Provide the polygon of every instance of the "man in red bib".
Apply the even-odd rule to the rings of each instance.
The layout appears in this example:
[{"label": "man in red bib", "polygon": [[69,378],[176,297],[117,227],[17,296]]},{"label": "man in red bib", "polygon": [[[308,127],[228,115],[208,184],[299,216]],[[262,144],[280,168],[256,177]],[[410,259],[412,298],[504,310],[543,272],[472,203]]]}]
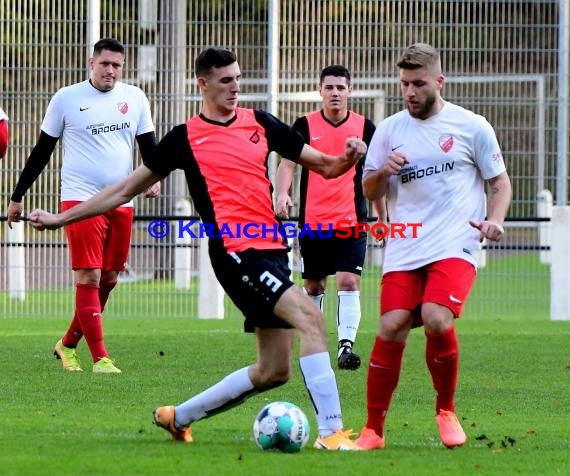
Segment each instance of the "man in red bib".
[{"label": "man in red bib", "polygon": [[[290,279],[286,244],[273,208],[271,183],[268,178],[268,155],[273,151],[299,161],[303,165],[331,177],[341,175],[362,159],[366,151],[366,143],[357,139],[347,140],[342,154],[334,156],[322,153],[306,144],[297,132],[267,112],[237,107],[242,72],[234,54],[226,49],[210,48],[200,53],[195,62],[195,74],[203,99],[202,112],[169,131],[159,143],[155,154],[120,184],[111,186],[92,199],[58,215],[36,210],[30,216],[30,221],[36,228],[56,228],[108,210],[135,196],[147,187],[177,169],[184,171],[194,204],[204,224],[210,226],[209,253],[216,276],[229,296],[245,316],[245,332],[255,332],[258,358],[256,362],[233,372],[217,383],[180,404],[155,408],[154,423],[168,431],[175,441],[192,442],[191,424],[234,407],[254,395],[282,385],[290,379],[294,337],[299,336],[300,368],[315,411],[318,427],[315,448],[329,450],[360,450],[344,430],[336,379],[330,362],[323,315]],[[253,225],[260,233],[244,233],[242,225]],[[236,233],[219,233],[229,229]]]},{"label": "man in red bib", "polygon": [[[303,264],[304,289],[317,307],[322,310],[328,275],[335,275],[338,300],[337,311],[338,348],[337,363],[340,369],[357,370],[362,360],[352,349],[357,333],[361,317],[360,294],[360,279],[364,263],[367,243],[366,233],[357,230],[357,223],[366,223],[368,213],[366,200],[363,194],[361,182],[363,166],[362,160],[340,177],[328,180],[307,168],[302,168],[300,182],[299,241]],[[347,138],[354,137],[362,138],[368,145],[376,127],[370,120],[348,109],[348,99],[352,91],[350,72],[342,65],[332,65],[323,69],[320,75],[319,92],[322,98],[323,108],[296,119],[293,126],[304,138],[306,142],[320,151],[330,154],[342,153]],[[296,163],[291,160],[283,159],[279,165],[276,177],[277,202],[276,211],[281,218],[288,219],[288,208],[293,205],[289,192],[293,180]],[[374,205],[382,220],[386,218],[380,199]],[[349,237],[345,229],[340,237],[338,231],[340,222],[351,231]]]}]

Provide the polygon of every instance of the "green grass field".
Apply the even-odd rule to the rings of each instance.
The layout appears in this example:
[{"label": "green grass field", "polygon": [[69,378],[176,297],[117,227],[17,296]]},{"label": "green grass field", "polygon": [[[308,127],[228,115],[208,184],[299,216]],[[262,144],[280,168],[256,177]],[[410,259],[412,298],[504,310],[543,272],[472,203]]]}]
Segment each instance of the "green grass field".
[{"label": "green grass field", "polygon": [[[329,453],[307,448],[295,455],[259,451],[252,438],[251,429],[255,413],[268,401],[289,400],[304,408],[313,427],[316,422],[297,367],[289,385],[252,398],[236,409],[194,424],[194,444],[169,442],[167,433],[151,425],[152,408],[182,401],[255,358],[253,335],[242,334],[242,320],[233,314],[223,321],[168,317],[168,313],[140,317],[138,304],[132,317],[114,317],[111,306],[105,322],[108,349],[124,373],[120,375],[94,375],[89,371],[75,374],[65,373],[52,354],[53,346],[68,324],[68,318],[61,313],[61,299],[45,300],[45,317],[12,317],[0,319],[0,395],[4,416],[0,429],[0,475],[173,475],[177,474],[224,475],[416,475],[570,475],[570,346],[570,322],[550,322],[542,301],[533,308],[532,297],[544,283],[529,284],[525,272],[512,274],[511,285],[527,293],[528,303],[518,306],[497,299],[496,306],[474,317],[467,314],[457,322],[461,348],[460,382],[457,394],[457,413],[468,435],[468,443],[462,448],[447,450],[440,444],[434,420],[434,396],[424,359],[424,337],[421,330],[414,330],[409,340],[401,379],[387,422],[387,448],[383,451],[356,453]],[[364,359],[363,368],[355,372],[336,372],[346,427],[359,431],[365,421],[365,370],[377,325],[377,317],[368,312],[363,316],[357,346]],[[118,301],[133,299],[133,290],[144,291],[144,283],[121,284],[113,298]],[[327,318],[332,352],[337,338],[331,314]],[[86,369],[90,369],[88,352],[84,342],[77,349]],[[496,291],[496,285],[481,279],[473,297],[487,286]],[[499,277],[502,263],[485,271]],[[168,309],[168,302],[162,302],[160,310]]]},{"label": "green grass field", "polygon": [[[422,474],[439,475],[462,474],[570,474],[569,357],[570,324],[535,320],[518,321],[499,319],[458,322],[461,345],[461,378],[457,396],[458,414],[470,439],[465,447],[450,451],[440,445],[433,419],[433,394],[423,359],[423,335],[415,330],[409,342],[401,383],[395,396],[388,422],[386,451],[357,454],[326,454],[308,448],[293,456],[259,451],[250,436],[254,414],[268,401],[287,399],[303,407],[315,424],[298,370],[289,385],[252,399],[234,410],[194,425],[195,443],[188,445],[169,442],[165,432],[151,425],[151,411],[155,406],[179,402],[254,358],[252,336],[242,334],[238,321],[206,321],[175,319],[106,319],[107,344],[124,373],[120,375],[66,374],[51,355],[52,347],[66,325],[66,319],[2,319],[0,392],[4,416],[0,431],[0,462],[3,474],[149,474],[190,474],[198,470],[202,475],[249,474],[330,474],[342,471],[356,474]],[[346,426],[360,429],[365,419],[365,371],[337,373]],[[364,320],[358,345],[365,355],[372,342],[376,322]],[[79,352],[84,363],[90,362],[84,345]]]}]

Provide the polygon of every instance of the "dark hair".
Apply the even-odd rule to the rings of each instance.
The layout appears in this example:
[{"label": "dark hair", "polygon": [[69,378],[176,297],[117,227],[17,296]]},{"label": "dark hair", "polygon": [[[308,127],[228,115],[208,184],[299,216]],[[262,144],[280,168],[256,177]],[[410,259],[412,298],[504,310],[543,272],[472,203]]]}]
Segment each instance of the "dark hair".
[{"label": "dark hair", "polygon": [[424,43],[416,43],[407,47],[404,51],[397,63],[397,67],[403,69],[412,70],[422,68],[432,69],[441,72],[441,62],[439,52],[431,45]]},{"label": "dark hair", "polygon": [[235,54],[227,49],[211,47],[203,51],[196,57],[194,67],[196,77],[208,75],[212,68],[218,68],[227,66],[237,61]]},{"label": "dark hair", "polygon": [[125,53],[125,49],[122,43],[117,40],[113,38],[103,38],[96,42],[93,49],[93,56],[97,56],[104,50],[108,50],[114,52],[121,53],[123,56]]},{"label": "dark hair", "polygon": [[320,78],[320,84],[322,84],[326,76],[345,77],[347,81],[347,85],[351,83],[351,78],[349,70],[345,67],[341,65],[331,65],[326,67],[321,71]]}]

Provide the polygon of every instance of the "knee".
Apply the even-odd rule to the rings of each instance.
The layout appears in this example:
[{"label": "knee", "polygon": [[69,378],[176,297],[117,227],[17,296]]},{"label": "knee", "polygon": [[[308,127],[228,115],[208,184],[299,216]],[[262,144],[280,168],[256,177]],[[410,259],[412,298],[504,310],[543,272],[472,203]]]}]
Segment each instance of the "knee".
[{"label": "knee", "polygon": [[454,316],[451,310],[443,306],[431,303],[427,303],[422,306],[422,319],[425,330],[430,333],[439,334],[448,330],[453,325]]},{"label": "knee", "polygon": [[412,314],[408,311],[397,311],[391,311],[381,316],[380,323],[380,328],[379,335],[383,340],[397,342],[405,342],[412,327],[413,319]]},{"label": "knee", "polygon": [[320,295],[325,293],[326,289],[326,278],[318,280],[304,279],[304,288],[307,294],[311,296],[315,296]]},{"label": "knee", "polygon": [[340,278],[339,276],[337,287],[339,291],[358,291],[360,286],[360,281],[359,276],[351,273],[344,273]]},{"label": "knee", "polygon": [[117,280],[113,281],[106,281],[102,279],[101,280],[99,283],[101,289],[102,288],[106,290],[110,293],[115,287],[118,283],[118,281]]},{"label": "knee", "polygon": [[85,285],[98,286],[100,282],[101,275],[99,270],[95,269],[80,269],[75,272],[76,283]]},{"label": "knee", "polygon": [[102,285],[114,287],[117,284],[118,280],[118,275],[119,273],[115,271],[102,271],[100,277],[100,284]]}]

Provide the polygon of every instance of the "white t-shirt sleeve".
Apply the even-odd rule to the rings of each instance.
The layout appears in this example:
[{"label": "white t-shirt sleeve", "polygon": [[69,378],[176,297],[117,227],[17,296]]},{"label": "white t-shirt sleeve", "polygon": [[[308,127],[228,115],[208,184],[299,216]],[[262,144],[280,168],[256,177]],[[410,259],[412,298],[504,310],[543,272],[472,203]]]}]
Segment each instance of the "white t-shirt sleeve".
[{"label": "white t-shirt sleeve", "polygon": [[9,119],[7,115],[4,110],[0,107],[0,121],[4,120],[8,120]]},{"label": "white t-shirt sleeve", "polygon": [[389,149],[387,145],[388,143],[388,136],[386,132],[386,126],[384,122],[381,122],[375,131],[371,139],[368,149],[363,170],[363,176],[366,176],[368,173],[373,172],[381,168],[387,160],[388,153]]},{"label": "white t-shirt sleeve", "polygon": [[140,90],[141,110],[141,119],[138,123],[136,134],[138,136],[155,130],[151,112],[150,105],[148,99],[142,90]]},{"label": "white t-shirt sleeve", "polygon": [[483,179],[488,180],[502,174],[506,169],[501,150],[493,128],[485,118],[479,116],[479,126],[474,136],[474,160],[481,173]]},{"label": "white t-shirt sleeve", "polygon": [[41,130],[50,136],[58,138],[62,136],[64,128],[64,102],[62,96],[61,90],[57,91],[49,102],[41,127]]}]

